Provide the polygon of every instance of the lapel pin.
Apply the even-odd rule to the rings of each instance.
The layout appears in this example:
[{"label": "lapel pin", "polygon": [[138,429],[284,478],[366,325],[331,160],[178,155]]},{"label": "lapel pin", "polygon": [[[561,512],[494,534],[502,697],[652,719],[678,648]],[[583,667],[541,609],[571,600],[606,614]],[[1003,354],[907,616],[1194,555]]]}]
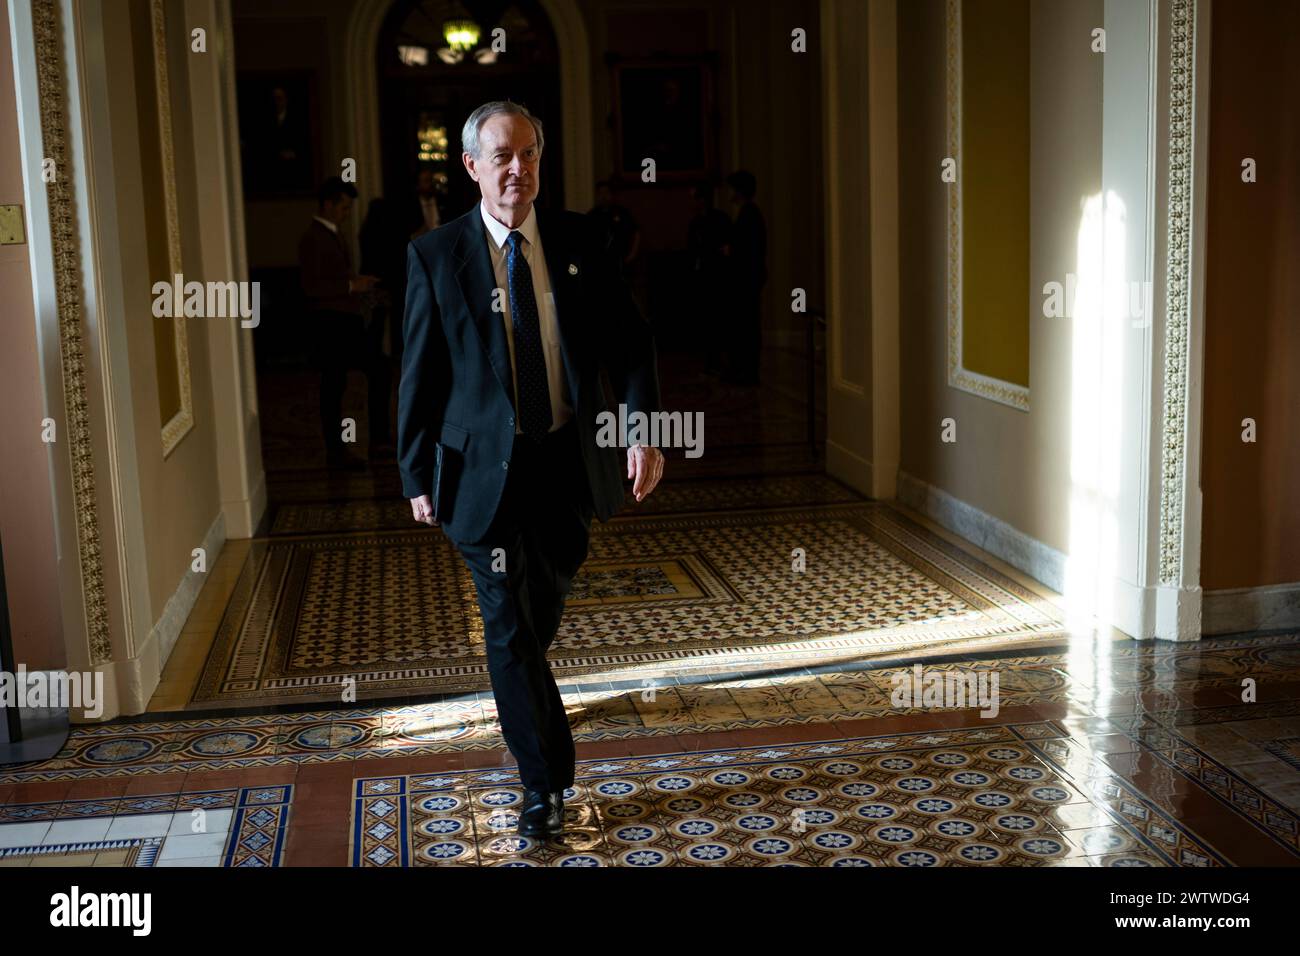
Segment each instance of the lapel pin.
[{"label": "lapel pin", "polygon": [[577,265],[571,263],[568,267],[568,271],[570,275],[577,275],[578,271]]}]

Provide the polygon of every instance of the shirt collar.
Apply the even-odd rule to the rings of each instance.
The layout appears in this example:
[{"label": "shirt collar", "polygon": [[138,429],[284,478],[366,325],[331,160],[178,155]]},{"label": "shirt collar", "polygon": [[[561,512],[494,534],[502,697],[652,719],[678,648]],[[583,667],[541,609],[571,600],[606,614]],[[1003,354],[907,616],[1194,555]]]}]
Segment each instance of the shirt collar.
[{"label": "shirt collar", "polygon": [[336,234],[338,233],[338,228],[335,223],[320,216],[314,216],[315,221],[319,222],[331,231]]},{"label": "shirt collar", "polygon": [[[501,249],[504,245],[510,233],[514,231],[493,217],[486,209],[484,204],[480,200],[479,209],[490,236],[496,248]],[[517,228],[529,244],[536,245],[538,241],[537,221],[535,204],[531,204],[526,218]]]}]

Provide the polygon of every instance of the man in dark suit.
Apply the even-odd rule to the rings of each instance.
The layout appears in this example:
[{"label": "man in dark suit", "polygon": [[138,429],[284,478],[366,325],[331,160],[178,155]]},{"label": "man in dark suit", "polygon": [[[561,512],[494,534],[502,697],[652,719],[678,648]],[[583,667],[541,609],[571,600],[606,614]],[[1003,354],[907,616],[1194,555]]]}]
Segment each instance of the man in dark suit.
[{"label": "man in dark suit", "polygon": [[[524,793],[517,829],[522,836],[546,837],[563,830],[563,792],[574,782],[575,756],[572,734],[546,654],[557,632],[570,584],[587,555],[590,518],[609,519],[624,502],[619,450],[597,442],[598,414],[607,409],[598,369],[605,367],[618,402],[647,416],[661,410],[654,342],[594,224],[580,213],[535,209],[543,142],[542,124],[520,105],[493,101],[473,111],[462,130],[463,162],[483,198],[470,212],[412,241],[408,249],[405,347],[399,392],[398,456],[403,488],[416,520],[439,525],[461,553],[476,585],[491,680],[504,740],[517,762]],[[637,501],[652,491],[662,475],[663,455],[657,448],[634,444],[625,454]]]},{"label": "man in dark suit", "polygon": [[425,167],[418,170],[416,177],[416,198],[408,204],[407,210],[410,238],[414,239],[440,226],[441,222],[436,189],[435,175],[432,168]]},{"label": "man in dark suit", "polygon": [[349,218],[356,188],[337,177],[330,177],[318,190],[318,213],[299,240],[300,281],[307,313],[312,354],[320,369],[320,416],[329,469],[357,470],[365,467],[365,461],[347,452],[342,435],[342,404],[349,368],[360,368],[367,376],[371,458],[386,457],[392,452],[389,436],[390,368],[381,348],[382,328],[366,324],[362,296],[373,289],[378,278],[353,272],[348,244],[339,230]]}]

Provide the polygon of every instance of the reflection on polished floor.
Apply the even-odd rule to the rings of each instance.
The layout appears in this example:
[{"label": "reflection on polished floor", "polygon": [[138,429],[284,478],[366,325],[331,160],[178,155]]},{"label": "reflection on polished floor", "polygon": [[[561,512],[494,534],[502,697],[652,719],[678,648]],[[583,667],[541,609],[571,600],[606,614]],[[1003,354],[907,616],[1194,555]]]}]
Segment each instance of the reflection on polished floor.
[{"label": "reflection on polished floor", "polygon": [[[444,628],[440,647],[457,665],[423,670],[409,685],[384,684],[390,698],[345,704],[311,692],[288,704],[284,685],[214,701],[194,701],[203,674],[220,658],[222,622],[246,619],[270,555],[283,542],[317,546],[317,557],[350,540],[412,533],[381,530],[391,505],[381,501],[283,506],[263,538],[227,546],[149,715],[77,730],[56,758],[0,775],[0,865],[207,866],[344,865],[1225,866],[1300,862],[1300,636],[1250,635],[1184,645],[1068,635],[1059,624],[1054,595],[903,507],[863,501],[818,475],[678,486],[657,513],[617,519],[594,537],[593,559],[615,565],[629,556],[604,552],[633,536],[637,562],[679,560],[674,574],[593,577],[551,655],[579,749],[578,780],[567,796],[568,827],[562,839],[539,844],[513,835],[519,782],[498,733],[491,691],[474,666],[473,632]],[[985,717],[978,706],[902,706],[890,699],[895,678],[918,660],[929,674],[998,675],[999,710]],[[768,541],[785,562],[790,526],[814,555],[835,545],[854,574],[807,576],[808,593],[795,602],[756,569],[755,542]],[[360,637],[335,649],[359,675],[384,663],[364,659],[384,642]],[[648,624],[605,648],[595,638],[672,614],[679,628],[648,636]],[[733,629],[717,639],[688,629],[720,614]],[[321,660],[316,683],[336,687],[335,662]],[[1245,676],[1258,682],[1259,703],[1240,701]],[[202,832],[191,829],[196,809],[207,815]],[[800,636],[804,616],[822,631]],[[780,627],[764,619],[784,607]]]},{"label": "reflection on polished floor", "polygon": [[[226,543],[172,656],[148,715],[77,729],[56,757],[0,774],[0,865],[397,867],[419,865],[586,866],[1221,866],[1300,863],[1300,634],[1259,634],[1173,645],[1067,631],[1058,595],[898,503],[869,501],[820,474],[793,426],[756,457],[736,447],[731,463],[761,459],[768,474],[681,477],[593,533],[591,554],[550,657],[573,726],[579,763],[563,838],[540,844],[512,833],[521,790],[497,723],[467,578],[439,530],[411,527],[390,464],[340,478],[284,462],[270,474],[274,504],[257,538]],[[896,677],[920,665],[928,676],[997,677],[997,713],[963,702],[892,700]],[[357,680],[356,701],[339,700],[343,677]],[[1242,679],[1255,680],[1259,702],[1242,702]],[[792,570],[793,548],[805,549],[807,570]]]},{"label": "reflection on polished floor", "polygon": [[[1300,806],[1300,683],[1295,680],[1300,643],[1293,634],[1207,641],[1191,646],[1079,642],[1063,650],[927,664],[945,671],[997,670],[1002,691],[998,716],[983,719],[977,709],[891,707],[893,665],[689,678],[650,688],[613,681],[564,687],[578,748],[578,780],[567,796],[568,828],[562,839],[540,844],[513,836],[514,807],[521,795],[511,759],[496,735],[490,694],[465,694],[429,703],[186,718],[139,719],[77,731],[57,758],[0,776],[0,865],[46,865],[93,860],[96,865],[802,865],[806,866],[945,865],[1187,866],[1294,865],[1300,858],[1297,823]],[[1261,702],[1243,705],[1238,688],[1243,674],[1259,681]],[[206,809],[209,829],[191,832],[194,809]]]}]

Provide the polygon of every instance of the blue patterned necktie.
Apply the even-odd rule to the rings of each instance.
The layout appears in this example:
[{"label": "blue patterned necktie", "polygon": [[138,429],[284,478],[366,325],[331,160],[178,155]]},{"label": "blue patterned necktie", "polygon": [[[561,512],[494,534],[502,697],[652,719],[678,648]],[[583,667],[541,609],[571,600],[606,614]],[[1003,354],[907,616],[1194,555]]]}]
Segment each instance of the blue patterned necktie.
[{"label": "blue patterned necktie", "polygon": [[523,254],[521,232],[513,231],[508,236],[507,269],[515,354],[520,426],[523,433],[539,443],[553,424],[548,380],[541,333],[539,315],[530,267]]}]

